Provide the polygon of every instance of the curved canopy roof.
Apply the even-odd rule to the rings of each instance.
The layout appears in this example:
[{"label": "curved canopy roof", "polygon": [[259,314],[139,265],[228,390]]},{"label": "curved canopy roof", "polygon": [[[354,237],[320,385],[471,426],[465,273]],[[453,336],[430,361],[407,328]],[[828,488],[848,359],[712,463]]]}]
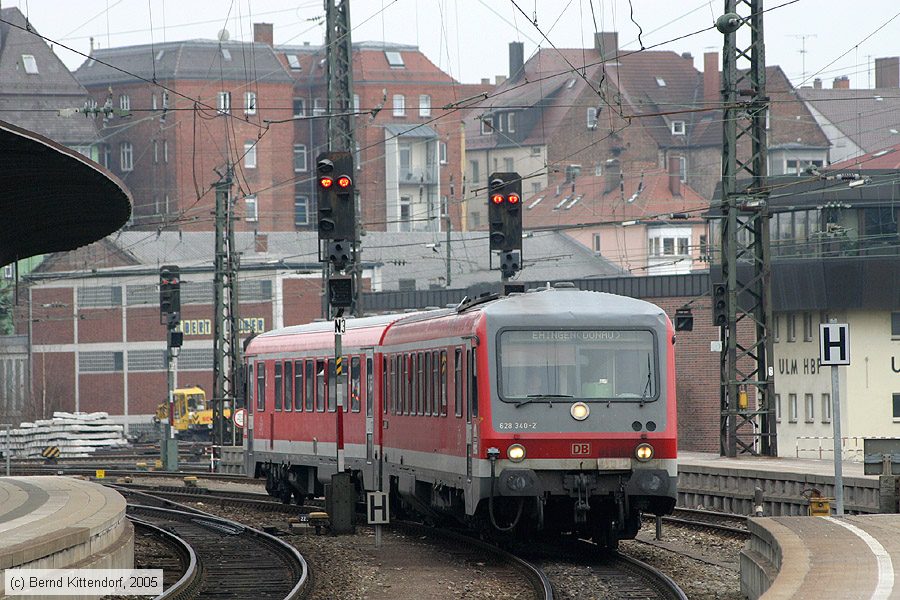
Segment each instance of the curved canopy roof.
[{"label": "curved canopy roof", "polygon": [[81,154],[37,134],[0,121],[0,267],[33,255],[72,250],[101,239],[122,227],[131,216],[132,196],[123,183],[110,172]]}]

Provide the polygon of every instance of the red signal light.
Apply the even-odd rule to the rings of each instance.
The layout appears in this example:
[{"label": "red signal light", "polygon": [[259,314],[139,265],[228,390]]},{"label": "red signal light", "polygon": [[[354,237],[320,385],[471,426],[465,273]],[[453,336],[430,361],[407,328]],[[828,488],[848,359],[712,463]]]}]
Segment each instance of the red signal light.
[{"label": "red signal light", "polygon": [[508,202],[511,204],[517,204],[520,200],[520,198],[518,194],[514,193],[510,193],[507,197]]},{"label": "red signal light", "polygon": [[326,189],[332,187],[334,180],[330,177],[322,177],[319,181],[321,187],[325,188]]},{"label": "red signal light", "polygon": [[491,198],[492,203],[498,205],[503,203],[504,201],[504,196],[501,194],[497,193],[492,195]]},{"label": "red signal light", "polygon": [[351,177],[345,175],[341,175],[337,180],[338,187],[344,188],[348,188],[352,183]]}]

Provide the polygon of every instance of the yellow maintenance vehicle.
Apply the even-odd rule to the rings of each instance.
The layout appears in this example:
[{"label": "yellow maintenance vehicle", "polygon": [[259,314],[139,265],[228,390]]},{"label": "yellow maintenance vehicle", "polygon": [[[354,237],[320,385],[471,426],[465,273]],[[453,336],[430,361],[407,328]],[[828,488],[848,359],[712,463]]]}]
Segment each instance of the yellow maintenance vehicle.
[{"label": "yellow maintenance vehicle", "polygon": [[[174,426],[176,436],[182,439],[209,439],[213,426],[213,409],[207,405],[206,392],[198,385],[185,388],[176,388],[173,393],[174,399]],[[158,423],[168,421],[168,402],[162,402],[158,406],[154,421]],[[226,420],[230,418],[231,410],[225,409],[224,414]]]}]

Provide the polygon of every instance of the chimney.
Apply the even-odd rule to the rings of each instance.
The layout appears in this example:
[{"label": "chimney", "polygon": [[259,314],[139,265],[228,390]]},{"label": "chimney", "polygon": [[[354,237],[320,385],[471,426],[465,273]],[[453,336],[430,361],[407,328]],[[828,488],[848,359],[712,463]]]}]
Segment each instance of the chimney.
[{"label": "chimney", "polygon": [[814,89],[822,89],[822,80],[819,78],[815,78],[813,84]]},{"label": "chimney", "polygon": [[490,79],[488,78],[481,78],[481,85],[486,85],[484,86],[490,85]]},{"label": "chimney", "polygon": [[609,59],[615,57],[618,52],[618,32],[595,32],[594,36],[595,48],[600,54],[601,59]]},{"label": "chimney", "polygon": [[720,76],[719,65],[719,56],[718,52],[705,52],[703,59],[703,98],[705,103],[713,103],[722,101],[721,92]]},{"label": "chimney", "polygon": [[524,44],[521,42],[511,42],[509,45],[509,71],[508,78],[513,81],[518,77],[524,66]]},{"label": "chimney", "polygon": [[672,195],[677,197],[681,197],[681,162],[679,157],[675,156],[670,156],[668,159],[668,171],[669,189]]},{"label": "chimney", "polygon": [[683,52],[681,55],[681,57],[687,60],[692,61],[693,61],[693,57],[691,53],[689,52]]},{"label": "chimney", "polygon": [[505,75],[496,75],[495,78],[495,85],[499,85],[505,82],[507,78]]},{"label": "chimney", "polygon": [[253,23],[254,38],[254,42],[265,44],[271,47],[273,46],[273,24],[269,23]]},{"label": "chimney", "polygon": [[833,89],[849,89],[850,87],[849,76],[842,76],[834,79],[833,84]]},{"label": "chimney", "polygon": [[900,87],[900,57],[891,57],[875,58],[875,88],[896,88]]},{"label": "chimney", "polygon": [[604,172],[604,194],[609,193],[619,186],[621,179],[621,166],[618,159],[608,159],[606,162]]},{"label": "chimney", "polygon": [[263,234],[257,233],[254,237],[255,245],[255,252],[264,254],[268,252],[268,234]]}]

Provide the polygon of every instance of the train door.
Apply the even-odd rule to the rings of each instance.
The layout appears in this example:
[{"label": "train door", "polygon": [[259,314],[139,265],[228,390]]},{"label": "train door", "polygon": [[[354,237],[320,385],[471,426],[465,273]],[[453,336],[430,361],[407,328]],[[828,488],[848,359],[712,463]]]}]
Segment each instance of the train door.
[{"label": "train door", "polygon": [[365,366],[365,421],[366,455],[365,467],[366,473],[364,480],[376,489],[380,489],[380,482],[377,478],[378,453],[375,436],[375,385],[374,372],[375,366],[373,349],[367,349],[365,355],[366,359]]},{"label": "train door", "polygon": [[477,457],[478,449],[477,408],[475,358],[476,352],[474,347],[466,348],[465,375],[466,417],[466,473],[467,481],[471,482],[473,474],[473,458]]},{"label": "train door", "polygon": [[253,443],[254,437],[253,428],[255,412],[255,408],[254,403],[255,399],[254,390],[255,384],[253,363],[248,361],[245,367],[244,383],[245,391],[246,421],[244,430],[245,446],[245,473],[252,478],[255,474],[255,465]]}]

